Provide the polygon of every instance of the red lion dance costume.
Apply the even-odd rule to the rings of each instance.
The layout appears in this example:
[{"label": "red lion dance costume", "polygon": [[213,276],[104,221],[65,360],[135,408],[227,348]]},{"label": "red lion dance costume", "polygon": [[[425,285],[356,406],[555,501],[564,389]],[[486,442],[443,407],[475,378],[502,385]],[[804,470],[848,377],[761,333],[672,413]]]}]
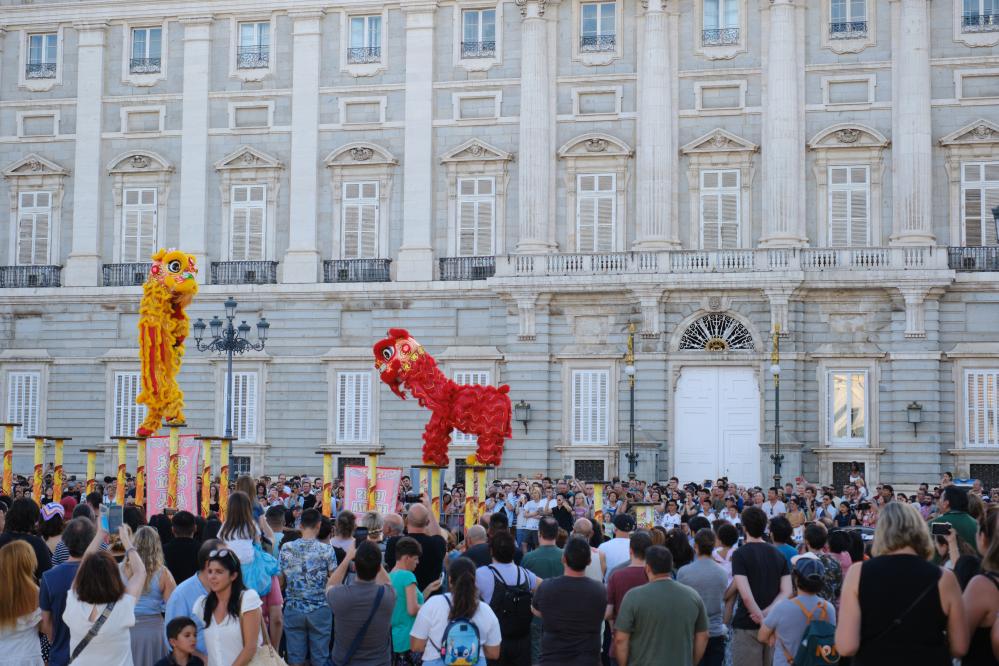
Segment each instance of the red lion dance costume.
[{"label": "red lion dance costume", "polygon": [[152,257],[153,263],[143,289],[138,327],[141,362],[141,390],[135,402],[147,405],[147,416],[136,432],[139,437],[153,436],[159,429],[165,416],[167,421],[183,421],[183,395],[176,381],[184,352],[184,341],[189,331],[189,319],[184,310],[190,304],[198,290],[197,276],[198,270],[194,256],[175,249],[161,249]]},{"label": "red lion dance costume", "polygon": [[406,399],[404,390],[408,390],[421,405],[433,412],[424,432],[423,463],[444,466],[449,464],[448,449],[453,429],[478,437],[476,453],[468,459],[469,464],[500,466],[504,439],[511,437],[511,405],[508,386],[460,385],[449,379],[441,372],[432,356],[404,329],[389,329],[387,338],[376,343],[373,348],[376,366],[382,379],[399,398]]}]

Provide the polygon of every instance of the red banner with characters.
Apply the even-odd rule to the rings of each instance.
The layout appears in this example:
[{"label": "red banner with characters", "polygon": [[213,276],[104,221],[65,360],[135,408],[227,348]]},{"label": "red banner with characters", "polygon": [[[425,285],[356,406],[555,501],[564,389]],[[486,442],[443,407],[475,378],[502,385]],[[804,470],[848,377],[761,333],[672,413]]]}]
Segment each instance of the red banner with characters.
[{"label": "red banner with characters", "polygon": [[[344,475],[344,499],[342,509],[349,510],[359,516],[368,511],[368,468],[360,466],[350,466],[345,468]],[[402,475],[402,468],[377,467],[375,494],[375,510],[383,515],[395,511]]]},{"label": "red banner with characters", "polygon": [[[147,439],[147,462],[146,466],[147,488],[146,510],[147,520],[154,515],[162,512],[167,503],[167,492],[169,468],[169,436],[158,436]],[[177,509],[189,511],[198,516],[196,478],[198,471],[199,443],[196,439],[197,435],[181,435],[179,446],[177,488]]]}]

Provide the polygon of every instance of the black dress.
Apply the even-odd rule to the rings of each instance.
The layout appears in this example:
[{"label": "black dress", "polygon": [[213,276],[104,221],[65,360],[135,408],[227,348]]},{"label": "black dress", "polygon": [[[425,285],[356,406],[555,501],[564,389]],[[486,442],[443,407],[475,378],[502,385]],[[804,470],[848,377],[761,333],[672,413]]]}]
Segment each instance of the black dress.
[{"label": "black dress", "polygon": [[919,664],[923,666],[952,666],[952,661],[945,633],[947,618],[942,609],[938,587],[941,574],[940,568],[913,554],[879,556],[861,564],[861,574],[859,586],[859,601],[861,612],[861,635],[860,648],[853,662],[854,666],[882,666],[886,664]]},{"label": "black dress", "polygon": [[[999,666],[999,661],[994,657],[991,641],[991,627],[982,627],[978,626],[973,632],[968,652],[962,660],[962,666]],[[999,589],[999,575],[991,571],[982,573]]]}]

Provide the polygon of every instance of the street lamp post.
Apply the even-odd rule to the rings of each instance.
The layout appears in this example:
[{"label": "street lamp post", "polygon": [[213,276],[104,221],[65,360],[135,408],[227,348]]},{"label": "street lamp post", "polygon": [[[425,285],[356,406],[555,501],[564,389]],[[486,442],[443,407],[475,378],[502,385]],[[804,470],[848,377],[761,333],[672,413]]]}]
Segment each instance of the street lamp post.
[{"label": "street lamp post", "polygon": [[776,324],[773,332],[772,363],[770,371],[774,381],[775,395],[774,452],[770,455],[774,467],[773,486],[779,489],[781,484],[781,468],[784,457],[781,452],[780,447],[780,379],[781,369],[779,364],[780,358],[779,347],[780,325]]},{"label": "street lamp post", "polygon": [[[229,295],[224,303],[226,321],[224,322],[214,315],[207,325],[200,317],[193,325],[195,342],[198,350],[215,352],[227,355],[225,438],[232,438],[233,356],[252,350],[261,352],[265,346],[270,324],[263,317],[256,323],[258,342],[248,341],[247,336],[251,328],[244,319],[238,326],[234,326],[238,302]],[[209,326],[211,330],[211,341],[203,343],[204,332]]]},{"label": "street lamp post", "polygon": [[629,452],[627,456],[629,467],[629,479],[633,481],[636,477],[636,469],[638,457],[635,448],[635,381],[636,371],[634,359],[634,340],[636,327],[634,323],[630,323],[628,329],[629,333],[628,337],[625,372],[629,382]]}]

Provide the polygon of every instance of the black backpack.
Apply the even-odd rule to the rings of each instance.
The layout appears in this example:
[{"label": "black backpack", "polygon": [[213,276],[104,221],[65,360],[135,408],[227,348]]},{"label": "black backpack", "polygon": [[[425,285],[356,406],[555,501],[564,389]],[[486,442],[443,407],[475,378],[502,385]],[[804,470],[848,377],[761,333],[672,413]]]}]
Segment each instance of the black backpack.
[{"label": "black backpack", "polygon": [[532,594],[527,577],[521,583],[521,568],[517,566],[517,577],[515,585],[507,585],[493,566],[488,566],[494,577],[494,590],[489,603],[499,622],[502,638],[507,639],[520,638],[529,635],[533,616],[531,609],[532,599]]}]

